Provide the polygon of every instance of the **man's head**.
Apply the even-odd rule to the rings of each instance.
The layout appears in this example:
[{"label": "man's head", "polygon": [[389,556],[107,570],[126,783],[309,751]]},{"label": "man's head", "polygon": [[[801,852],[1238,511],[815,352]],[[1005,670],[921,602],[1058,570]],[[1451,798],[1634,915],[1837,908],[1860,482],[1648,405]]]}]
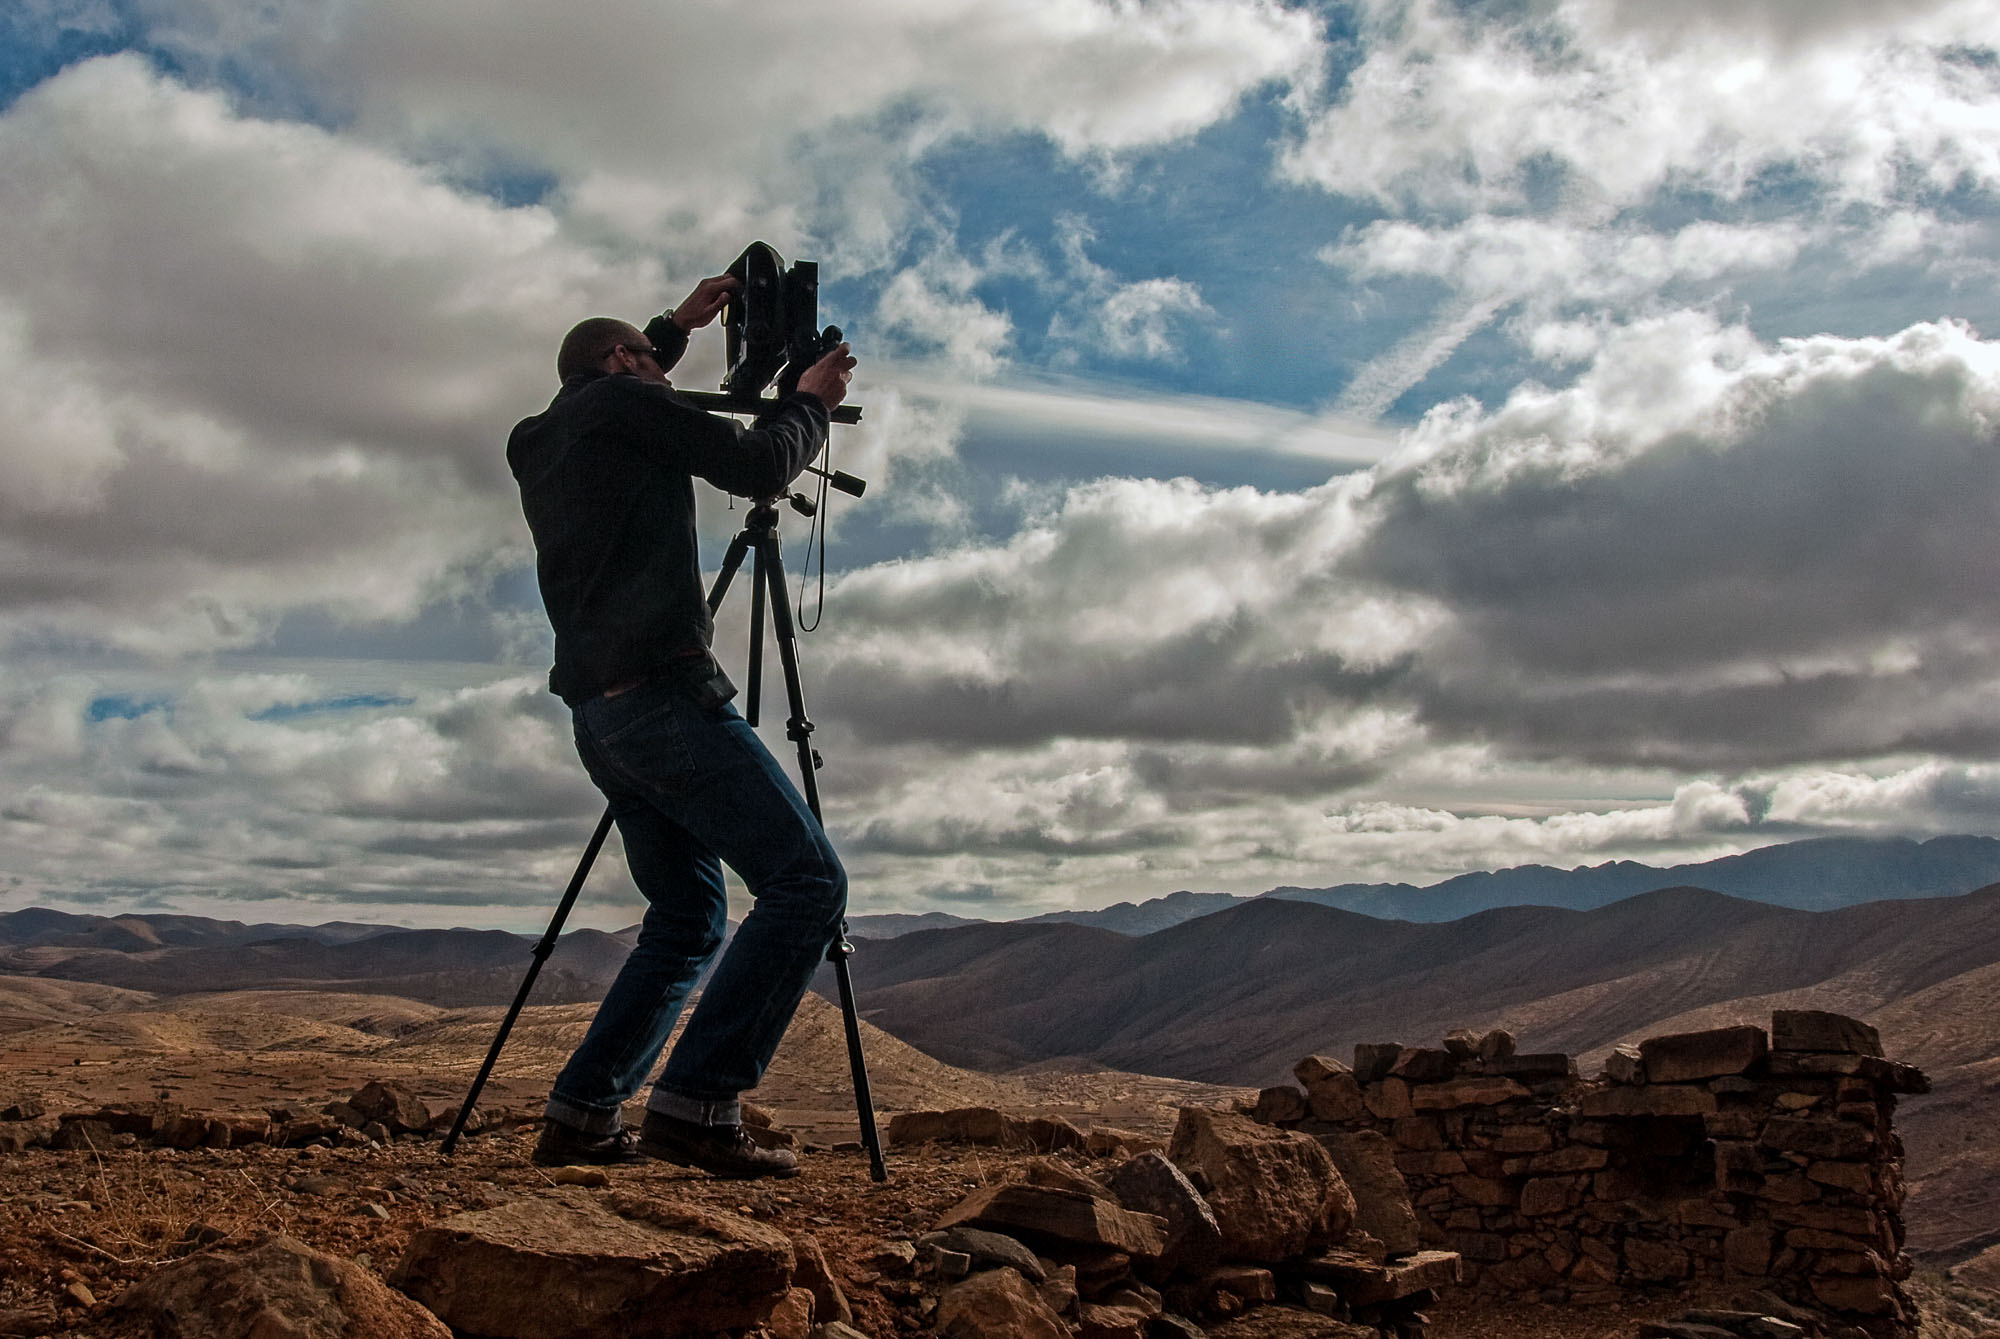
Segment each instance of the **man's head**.
[{"label": "man's head", "polygon": [[655,352],[640,330],[625,321],[608,317],[592,317],[578,323],[565,336],[558,354],[558,373],[562,381],[588,371],[627,372],[647,380],[665,383],[667,376]]}]

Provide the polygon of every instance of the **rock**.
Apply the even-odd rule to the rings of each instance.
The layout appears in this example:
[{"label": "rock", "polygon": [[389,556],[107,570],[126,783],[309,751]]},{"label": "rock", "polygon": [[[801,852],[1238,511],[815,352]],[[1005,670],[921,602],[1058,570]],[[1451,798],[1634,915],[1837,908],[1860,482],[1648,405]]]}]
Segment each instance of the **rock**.
[{"label": "rock", "polygon": [[1165,1244],[1160,1259],[1165,1268],[1199,1268],[1220,1259],[1222,1232],[1209,1205],[1180,1169],[1164,1155],[1153,1151],[1129,1160],[1110,1175],[1110,1190],[1125,1208],[1159,1217],[1166,1223]]},{"label": "rock", "polygon": [[1494,1073],[1518,1080],[1537,1081],[1575,1078],[1577,1074],[1576,1058],[1565,1053],[1523,1053],[1488,1063]]},{"label": "rock", "polygon": [[828,1322],[815,1326],[809,1339],[869,1339],[869,1337],[847,1323],[839,1322]]},{"label": "rock", "polygon": [[[807,1289],[813,1300],[812,1316],[819,1321],[834,1320],[850,1324],[854,1318],[851,1307],[831,1269],[823,1249],[815,1237],[803,1234],[793,1238],[795,1264],[792,1276],[793,1286]],[[910,1260],[914,1260],[914,1247],[910,1247]]]},{"label": "rock", "polygon": [[1747,1073],[1763,1065],[1769,1051],[1769,1039],[1762,1027],[1738,1026],[1645,1039],[1639,1046],[1650,1084],[1674,1083]]},{"label": "rock", "polygon": [[386,1125],[379,1121],[368,1121],[361,1126],[360,1132],[363,1136],[380,1144],[389,1143],[393,1138],[393,1131]]},{"label": "rock", "polygon": [[1895,1285],[1886,1278],[1862,1276],[1818,1276],[1811,1280],[1812,1291],[1821,1302],[1836,1311],[1872,1317],[1894,1315],[1900,1308]]},{"label": "rock", "polygon": [[1073,1265],[1062,1265],[1049,1272],[1045,1280],[1038,1288],[1039,1295],[1058,1315],[1067,1317],[1076,1313],[1080,1305],[1080,1293],[1078,1288],[1077,1271]]},{"label": "rock", "polygon": [[1606,1079],[1619,1084],[1644,1084],[1647,1080],[1643,1057],[1638,1047],[1627,1044],[1622,1044],[1615,1047],[1606,1057],[1603,1072]]},{"label": "rock", "polygon": [[37,1119],[0,1123],[0,1154],[19,1153],[29,1148],[48,1145],[62,1127],[60,1122],[45,1117]]},{"label": "rock", "polygon": [[1092,1196],[1108,1195],[1107,1187],[1091,1177],[1059,1161],[1046,1157],[1036,1157],[1022,1165],[1023,1179],[1027,1184],[1057,1189],[1065,1189]]},{"label": "rock", "polygon": [[807,1339],[812,1329],[814,1300],[812,1294],[804,1288],[795,1287],[790,1289],[772,1310],[763,1327],[767,1339]]},{"label": "rock", "polygon": [[1016,1239],[1005,1234],[982,1229],[958,1226],[939,1232],[928,1234],[919,1241],[923,1245],[935,1245],[945,1250],[964,1253],[975,1266],[1012,1268],[1030,1282],[1040,1284],[1046,1280],[1048,1274],[1033,1251]]},{"label": "rock", "polygon": [[1261,1089],[1251,1113],[1254,1120],[1267,1125],[1288,1124],[1304,1119],[1309,1110],[1306,1094],[1288,1084]]},{"label": "rock", "polygon": [[394,1336],[398,1339],[452,1339],[448,1328],[416,1302],[388,1288],[369,1270],[353,1262],[327,1255],[281,1235],[264,1234],[238,1247],[218,1247],[161,1267],[128,1291],[118,1300],[117,1309],[173,1339],[239,1339],[251,1335],[289,1336],[298,1339],[344,1339],[348,1336]]},{"label": "rock", "polygon": [[1007,1118],[997,1110],[989,1108],[961,1108],[949,1110],[899,1113],[890,1119],[887,1130],[889,1143],[899,1145],[927,1142],[961,1142],[990,1145],[1002,1144],[1006,1136]]},{"label": "rock", "polygon": [[1838,1053],[1854,1054],[1878,1058],[1884,1055],[1878,1030],[1859,1020],[1835,1013],[1813,1010],[1776,1010],[1772,1017],[1771,1041],[1774,1049],[1786,1051]]},{"label": "rock", "polygon": [[1263,1306],[1208,1328],[1209,1339],[1378,1339],[1380,1332],[1376,1326],[1337,1320],[1302,1309],[1283,1306]]},{"label": "rock", "polygon": [[432,1115],[427,1105],[405,1085],[392,1081],[371,1081],[355,1093],[346,1104],[362,1117],[361,1124],[376,1120],[397,1133],[429,1131],[432,1127]]},{"label": "rock", "polygon": [[111,1148],[115,1132],[107,1121],[87,1119],[64,1120],[49,1140],[51,1147],[62,1150],[85,1151],[105,1151]]},{"label": "rock", "polygon": [[1379,1240],[1391,1255],[1418,1250],[1421,1244],[1418,1224],[1405,1181],[1396,1164],[1396,1148],[1387,1137],[1371,1130],[1318,1136],[1318,1141],[1326,1149],[1356,1202],[1354,1225]]},{"label": "rock", "polygon": [[1224,1257],[1249,1261],[1281,1261],[1327,1244],[1353,1226],[1356,1210],[1354,1198],[1325,1149],[1310,1136],[1266,1128],[1238,1115],[1199,1108],[1182,1108],[1169,1150],[1169,1158],[1194,1181],[1196,1171],[1208,1188],[1205,1195],[1221,1231]]},{"label": "rock", "polygon": [[1578,1099],[1578,1114],[1584,1118],[1647,1116],[1690,1116],[1714,1114],[1718,1108],[1716,1096],[1705,1088],[1651,1083],[1639,1086],[1596,1089],[1584,1092]]},{"label": "rock", "polygon": [[1083,1303],[1080,1307],[1079,1318],[1075,1331],[1076,1339],[1146,1339],[1148,1324],[1153,1313],[1140,1308],[1108,1304]]},{"label": "rock", "polygon": [[882,1243],[868,1256],[868,1261],[875,1269],[887,1273],[902,1273],[910,1269],[917,1259],[918,1251],[914,1242],[902,1239],[892,1239]]},{"label": "rock", "polygon": [[937,1312],[937,1331],[941,1339],[1071,1339],[1068,1327],[1017,1272],[1006,1268],[978,1273],[944,1291]]},{"label": "rock", "polygon": [[1387,1077],[1392,1067],[1405,1048],[1397,1043],[1358,1043],[1355,1048],[1355,1059],[1351,1070],[1357,1082],[1365,1085]]},{"label": "rock", "polygon": [[1635,1278],[1648,1283],[1670,1282],[1687,1278],[1691,1270],[1690,1259],[1684,1250],[1669,1243],[1633,1236],[1625,1241],[1624,1254],[1627,1268]]},{"label": "rock", "polygon": [[1515,1054],[1517,1043],[1516,1034],[1504,1028],[1494,1028],[1479,1038],[1476,1049],[1480,1058],[1490,1064],[1508,1059]]},{"label": "rock", "polygon": [[1458,1060],[1471,1060],[1478,1056],[1480,1036],[1468,1029],[1460,1028],[1447,1033],[1442,1042],[1444,1049]]},{"label": "rock", "polygon": [[1812,1158],[1842,1160],[1863,1157],[1877,1144],[1873,1130],[1846,1121],[1799,1117],[1772,1116],[1765,1122],[1758,1141],[1761,1146],[1779,1151],[1801,1153]]},{"label": "rock", "polygon": [[550,1171],[551,1180],[556,1184],[585,1187],[606,1187],[612,1182],[605,1168],[588,1166],[563,1166]]},{"label": "rock", "polygon": [[1530,1097],[1528,1089],[1509,1078],[1500,1076],[1470,1076],[1434,1083],[1412,1085],[1409,1097],[1416,1111],[1440,1110],[1479,1105],[1488,1106]]},{"label": "rock", "polygon": [[1418,1251],[1395,1261],[1380,1263],[1347,1253],[1330,1253],[1301,1261],[1296,1268],[1302,1278],[1332,1285],[1350,1306],[1369,1305],[1410,1297],[1424,1291],[1456,1286],[1461,1276],[1461,1256],[1454,1251]]},{"label": "rock", "polygon": [[968,1225],[1080,1246],[1103,1247],[1139,1257],[1158,1257],[1165,1246],[1165,1221],[1148,1214],[1130,1212],[1105,1199],[1073,1191],[1017,1184],[980,1188],[938,1219],[939,1229]]},{"label": "rock", "polygon": [[1361,1089],[1353,1073],[1338,1061],[1319,1056],[1308,1056],[1294,1066],[1293,1073],[1305,1087],[1307,1104],[1311,1115],[1320,1120],[1343,1122],[1356,1120],[1366,1115]]},{"label": "rock", "polygon": [[1193,1321],[1171,1312],[1165,1312],[1149,1321],[1148,1339],[1207,1339],[1206,1332]]},{"label": "rock", "polygon": [[1029,1148],[1040,1153],[1051,1153],[1069,1150],[1083,1151],[1086,1146],[1086,1134],[1078,1127],[1063,1117],[1034,1116],[1023,1120],[1009,1120],[1008,1141],[1011,1145]]},{"label": "rock", "polygon": [[0,1122],[13,1122],[34,1120],[47,1115],[46,1105],[39,1096],[20,1096],[0,1110]]},{"label": "rock", "polygon": [[455,1216],[417,1232],[390,1280],[456,1329],[496,1339],[577,1339],[608,1334],[644,1339],[759,1325],[785,1297],[794,1265],[791,1243],[781,1233],[742,1216],[617,1192],[595,1197],[569,1188]]},{"label": "rock", "polygon": [[1085,1151],[1094,1157],[1128,1157],[1164,1148],[1164,1140],[1112,1127],[1096,1126],[1085,1133]]},{"label": "rock", "polygon": [[1436,1082],[1452,1078],[1457,1073],[1458,1062],[1451,1052],[1441,1049],[1404,1047],[1389,1070],[1389,1076],[1399,1078],[1411,1084]]},{"label": "rock", "polygon": [[55,1303],[50,1299],[42,1298],[30,1301],[20,1306],[0,1308],[0,1335],[13,1339],[18,1335],[22,1339],[54,1334],[66,1328]]}]

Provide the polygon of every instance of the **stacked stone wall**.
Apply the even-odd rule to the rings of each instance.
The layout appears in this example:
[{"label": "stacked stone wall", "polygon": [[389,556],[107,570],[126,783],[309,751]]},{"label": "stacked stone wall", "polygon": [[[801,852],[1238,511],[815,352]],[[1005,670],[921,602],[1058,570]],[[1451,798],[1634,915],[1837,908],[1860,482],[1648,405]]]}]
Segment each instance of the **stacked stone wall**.
[{"label": "stacked stone wall", "polygon": [[1902,1339],[1915,1333],[1915,1310],[1904,1290],[1902,1147],[1892,1124],[1897,1094],[1928,1091],[1920,1070],[1884,1059],[1875,1030],[1851,1018],[1815,1011],[1778,1011],[1770,1029],[1748,1026],[1658,1037],[1613,1052],[1599,1077],[1583,1079],[1565,1054],[1518,1054],[1509,1032],[1453,1033],[1437,1048],[1382,1044],[1357,1045],[1353,1065],[1309,1056],[1294,1069],[1302,1086],[1265,1089],[1254,1113],[1260,1120],[1338,1143],[1363,1133],[1388,1140],[1425,1242],[1461,1254],[1467,1284],[1487,1293],[1531,1296],[1551,1302],[1608,1303],[1638,1292],[1706,1282],[1759,1288],[1826,1313],[1835,1333]]}]

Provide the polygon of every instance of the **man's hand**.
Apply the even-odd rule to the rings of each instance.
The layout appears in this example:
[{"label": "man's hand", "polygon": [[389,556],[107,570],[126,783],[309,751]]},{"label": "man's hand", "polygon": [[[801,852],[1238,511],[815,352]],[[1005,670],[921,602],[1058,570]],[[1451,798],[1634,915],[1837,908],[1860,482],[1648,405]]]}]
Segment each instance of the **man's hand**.
[{"label": "man's hand", "polygon": [[841,343],[800,375],[796,387],[797,391],[815,395],[829,411],[843,401],[857,360],[853,356],[847,343]]},{"label": "man's hand", "polygon": [[695,289],[671,314],[669,319],[684,331],[689,333],[711,323],[741,285],[732,275],[719,275],[702,280]]}]

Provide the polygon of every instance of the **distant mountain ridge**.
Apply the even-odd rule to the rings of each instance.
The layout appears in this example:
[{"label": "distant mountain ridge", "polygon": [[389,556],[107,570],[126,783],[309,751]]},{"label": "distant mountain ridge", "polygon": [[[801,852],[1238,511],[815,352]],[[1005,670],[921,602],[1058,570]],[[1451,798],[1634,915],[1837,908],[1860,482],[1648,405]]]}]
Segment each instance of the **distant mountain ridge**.
[{"label": "distant mountain ridge", "polygon": [[1421,888],[1410,884],[1347,884],[1315,889],[1288,887],[1271,890],[1265,897],[1318,903],[1386,919],[1432,922],[1450,920],[1504,906],[1543,905],[1585,910],[1664,887],[1695,886],[1762,903],[1805,910],[1828,910],[1874,901],[1955,896],[2000,881],[2000,838],[1948,835],[1921,842],[1904,838],[1827,837],[1784,843],[1718,859],[1659,868],[1628,860],[1566,870],[1539,864],[1469,873]]}]

